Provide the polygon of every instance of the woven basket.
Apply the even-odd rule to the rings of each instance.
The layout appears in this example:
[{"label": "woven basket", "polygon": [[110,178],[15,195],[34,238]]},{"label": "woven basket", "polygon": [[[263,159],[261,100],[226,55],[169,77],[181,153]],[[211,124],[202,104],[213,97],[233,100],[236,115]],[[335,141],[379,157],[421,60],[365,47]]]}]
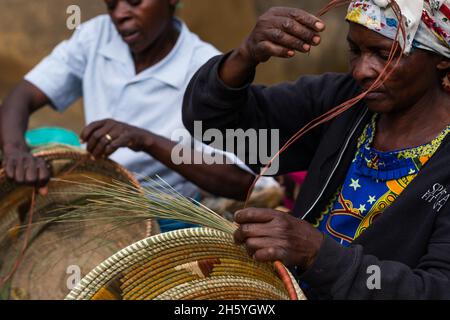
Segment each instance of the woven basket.
[{"label": "woven basket", "polygon": [[[0,169],[0,278],[10,278],[0,289],[0,299],[63,299],[69,293],[68,280],[71,266],[79,267],[82,276],[86,274],[102,261],[119,250],[139,240],[151,235],[151,222],[127,226],[109,233],[114,226],[106,224],[97,225],[79,222],[75,223],[33,225],[29,238],[25,254],[18,267],[14,268],[26,237],[33,188],[17,185],[6,178],[4,171]],[[52,177],[59,178],[65,181],[86,182],[93,183],[93,180],[111,183],[113,179],[139,186],[137,180],[126,170],[114,162],[107,160],[96,160],[80,149],[59,145],[53,145],[33,150],[35,156],[44,158],[51,167]],[[46,217],[57,207],[81,204],[86,201],[78,185],[55,180],[49,183],[49,194],[44,197],[36,195],[33,211],[33,222]]]},{"label": "woven basket", "polygon": [[[290,296],[285,283],[280,279],[273,264],[257,263],[249,257],[244,247],[235,245],[231,236],[219,231],[203,228],[194,228],[175,231],[154,236],[138,242],[120,251],[99,265],[84,278],[70,293],[65,299],[72,300],[233,300],[289,300]],[[290,283],[293,287],[297,298],[304,301],[305,297],[290,273],[285,269],[289,276]]]}]

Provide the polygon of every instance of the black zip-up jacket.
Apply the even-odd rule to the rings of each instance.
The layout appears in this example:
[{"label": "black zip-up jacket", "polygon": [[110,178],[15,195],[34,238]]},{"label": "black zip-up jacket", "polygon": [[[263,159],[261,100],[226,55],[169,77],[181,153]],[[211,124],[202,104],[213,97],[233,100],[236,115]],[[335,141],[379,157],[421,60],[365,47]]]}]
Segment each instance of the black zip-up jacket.
[{"label": "black zip-up jacket", "polygon": [[[450,144],[448,135],[440,148],[401,195],[350,247],[346,248],[327,236],[312,267],[298,276],[300,281],[307,283],[311,289],[306,293],[310,298],[329,299],[450,299],[450,203]],[[185,96],[183,108],[183,120],[186,127],[193,133],[193,121],[202,121],[203,129],[216,128],[224,132],[228,128],[280,129],[281,145],[308,122],[335,106],[357,95],[361,91],[351,76],[347,74],[326,74],[319,76],[305,76],[294,82],[269,87],[250,85],[237,89],[227,87],[218,77],[218,68],[224,56],[219,56],[212,59],[200,69],[191,81]],[[289,148],[280,158],[280,174],[308,169],[308,175],[295,206],[294,215],[313,222],[342,184],[356,152],[358,138],[373,114],[361,103],[337,118],[315,129]],[[377,267],[380,272],[382,286],[377,288],[375,279]],[[261,166],[253,165],[252,169],[259,171]]]}]

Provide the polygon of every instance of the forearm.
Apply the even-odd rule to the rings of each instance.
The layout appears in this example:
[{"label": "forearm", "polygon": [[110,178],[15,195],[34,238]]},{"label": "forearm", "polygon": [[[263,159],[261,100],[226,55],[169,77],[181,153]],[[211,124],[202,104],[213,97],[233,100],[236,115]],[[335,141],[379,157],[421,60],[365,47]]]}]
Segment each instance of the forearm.
[{"label": "forearm", "polygon": [[28,150],[24,135],[28,127],[29,119],[31,113],[43,106],[48,102],[43,93],[39,92],[39,90],[24,80],[19,85],[18,84],[6,98],[0,111],[0,126],[2,141],[2,150],[7,153],[11,150],[20,150],[24,151]]},{"label": "forearm", "polygon": [[[359,246],[344,248],[330,238],[326,238],[313,266],[299,277],[323,298],[340,299],[356,299],[365,300],[388,299],[450,299],[450,293],[448,289],[450,285],[449,275],[445,268],[430,267],[426,269],[419,266],[414,269],[402,263],[393,261],[383,261],[372,255],[364,254],[363,248]],[[431,266],[439,261],[435,258],[431,259],[423,258],[428,261],[423,265]],[[447,251],[443,244],[441,248],[430,249],[442,254]]]},{"label": "forearm", "polygon": [[[175,163],[173,158],[172,151],[177,145],[176,143],[160,136],[149,134],[143,151],[195,184],[202,189],[215,195],[240,200],[244,200],[248,190],[254,179],[253,175],[232,164],[206,164],[203,160],[201,164],[179,163]],[[204,155],[200,152],[189,148],[182,148],[181,154],[176,155],[182,158],[186,156],[183,152],[189,152],[189,159],[203,159]]]},{"label": "forearm", "polygon": [[[0,124],[2,141],[2,148],[3,152],[7,152],[12,149],[27,150],[26,140],[25,142],[24,134],[28,126],[29,116],[26,98],[22,97],[18,97],[14,92],[9,96],[7,97],[1,109],[0,117],[1,125]],[[17,104],[13,102],[19,102]],[[20,106],[17,108],[14,106]]]},{"label": "forearm", "polygon": [[[353,93],[351,77],[346,75],[329,74],[321,76],[307,76],[299,78],[296,82],[291,82],[269,87],[248,84],[242,88],[234,89],[227,86],[220,79],[218,75],[220,64],[227,56],[214,58],[202,67],[192,79],[186,92],[183,104],[183,121],[185,126],[192,135],[201,141],[204,131],[211,129],[218,129],[225,137],[229,135],[230,130],[256,130],[267,129],[268,133],[280,136],[278,144],[280,148],[302,127],[328,110],[351,97]],[[280,174],[296,171],[306,170],[320,141],[323,127],[319,127],[290,147],[280,158]],[[240,146],[247,153],[257,151],[258,144]],[[267,163],[246,163],[256,172]],[[266,150],[274,150],[272,143],[267,145]],[[202,128],[203,132],[199,132],[198,127]]]},{"label": "forearm", "polygon": [[257,68],[258,63],[248,59],[240,48],[232,51],[222,63],[219,67],[218,73],[221,80],[228,86],[232,88],[239,88],[244,86],[252,81]]},{"label": "forearm", "polygon": [[48,103],[47,97],[38,89],[26,81],[22,81],[11,93],[6,99],[0,111],[0,125],[1,129],[3,157],[2,166],[6,173],[6,176],[20,184],[25,184],[40,188],[45,186],[48,182],[50,178],[50,173],[47,167],[47,163],[43,159],[35,158],[30,154],[24,135],[28,125],[28,121],[31,113]]}]

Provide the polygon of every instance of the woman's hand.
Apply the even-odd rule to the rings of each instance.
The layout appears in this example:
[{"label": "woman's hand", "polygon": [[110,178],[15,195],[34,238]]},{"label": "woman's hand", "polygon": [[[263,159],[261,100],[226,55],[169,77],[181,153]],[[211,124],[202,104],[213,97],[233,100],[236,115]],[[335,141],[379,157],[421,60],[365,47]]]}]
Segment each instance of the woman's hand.
[{"label": "woman's hand", "polygon": [[312,46],[316,46],[320,44],[321,40],[319,33],[325,30],[325,24],[318,18],[302,10],[296,8],[276,7],[268,11],[259,18],[252,32],[240,46],[239,48],[234,51],[222,65],[219,71],[220,77],[227,85],[235,88],[240,87],[246,83],[253,73],[256,66],[261,63],[265,62],[272,57],[290,58],[294,56],[296,51],[304,53],[309,52]]},{"label": "woman's hand", "polygon": [[293,56],[297,51],[306,53],[310,51],[311,47],[320,44],[321,38],[319,33],[325,29],[325,24],[318,18],[302,10],[294,8],[276,7],[268,11],[259,18],[255,27],[250,35],[243,43],[239,49],[242,55],[254,64],[265,62],[271,57],[277,57],[288,58]]},{"label": "woman's hand", "polygon": [[81,135],[81,140],[87,143],[87,149],[93,156],[98,158],[103,157],[107,157],[120,148],[128,148],[137,152],[144,151],[151,146],[153,139],[153,134],[146,130],[113,120],[110,119],[94,122],[85,128]]},{"label": "woman's hand", "polygon": [[235,217],[235,222],[241,225],[234,235],[234,239],[237,244],[244,244],[249,253],[256,261],[265,262],[281,261],[287,266],[297,266],[304,270],[308,269],[313,263],[320,249],[323,239],[323,234],[306,222],[279,211],[268,209],[263,209],[249,208],[236,212]]},{"label": "woman's hand", "polygon": [[29,151],[24,148],[9,147],[5,146],[2,165],[8,178],[13,180],[17,183],[41,188],[47,185],[50,179],[50,171],[45,160],[32,156]]}]

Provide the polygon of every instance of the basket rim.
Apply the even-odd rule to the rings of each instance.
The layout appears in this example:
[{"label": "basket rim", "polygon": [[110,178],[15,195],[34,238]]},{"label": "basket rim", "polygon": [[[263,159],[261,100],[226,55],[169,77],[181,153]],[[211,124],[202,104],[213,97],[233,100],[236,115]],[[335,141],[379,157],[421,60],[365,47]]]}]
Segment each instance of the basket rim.
[{"label": "basket rim", "polygon": [[[138,260],[133,258],[133,254],[137,257],[142,256],[141,253],[162,243],[167,243],[168,240],[176,240],[181,238],[196,237],[204,237],[208,238],[216,237],[227,238],[232,240],[232,236],[222,231],[210,228],[200,227],[196,228],[182,229],[156,235],[150,237],[139,241],[119,251],[104,261],[86,275],[70,292],[65,299],[68,300],[82,300],[92,298],[98,291],[100,287],[109,281],[117,274],[130,266],[130,262],[135,262]],[[284,267],[288,274],[297,295],[298,299],[305,299],[304,293],[300,288],[296,280],[288,269]],[[95,293],[93,287],[97,288]],[[117,268],[111,268],[115,266]]]},{"label": "basket rim", "polygon": [[[109,165],[120,174],[130,181],[132,185],[142,191],[142,187],[135,175],[127,169],[114,161],[109,159],[98,159],[92,160],[92,156],[85,150],[83,149],[59,144],[55,144],[53,150],[51,149],[40,151],[33,153],[33,156],[40,158],[44,158],[45,160],[50,162],[56,160],[64,160],[62,159],[72,160],[77,161],[75,160],[100,161],[105,164]],[[6,176],[5,169],[2,167],[0,167],[0,180]]]}]

